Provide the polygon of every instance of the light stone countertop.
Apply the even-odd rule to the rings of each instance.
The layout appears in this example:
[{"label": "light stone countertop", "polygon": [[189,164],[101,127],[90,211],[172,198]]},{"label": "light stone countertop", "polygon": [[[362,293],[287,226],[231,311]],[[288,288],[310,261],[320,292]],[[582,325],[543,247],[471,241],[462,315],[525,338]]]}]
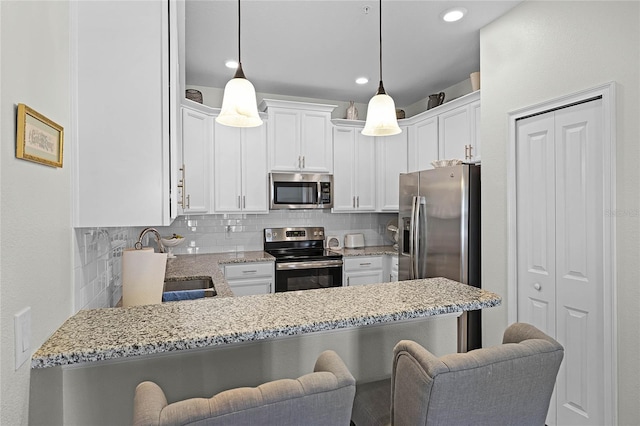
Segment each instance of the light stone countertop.
[{"label": "light stone countertop", "polygon": [[266,252],[260,251],[248,251],[244,252],[178,255],[174,258],[168,259],[166,268],[165,277],[166,281],[204,278],[211,277],[216,291],[216,297],[232,297],[234,295],[225,278],[223,269],[219,266],[226,264],[257,262],[274,262],[275,258]]},{"label": "light stone countertop", "polygon": [[361,248],[352,248],[354,249],[345,248],[338,250],[334,250],[339,253],[342,253],[344,257],[370,256],[389,255],[397,255],[398,251],[394,249],[392,245],[386,245],[384,246],[368,246]]},{"label": "light stone countertop", "polygon": [[[93,362],[200,348],[209,348],[226,344],[260,340],[278,337],[377,324],[492,307],[501,304],[501,297],[493,293],[443,278],[432,278],[362,286],[342,287],[238,297],[219,297],[116,309],[108,308],[80,311],[65,322],[32,356],[31,368],[43,368]],[[236,263],[240,259],[221,259]]]}]

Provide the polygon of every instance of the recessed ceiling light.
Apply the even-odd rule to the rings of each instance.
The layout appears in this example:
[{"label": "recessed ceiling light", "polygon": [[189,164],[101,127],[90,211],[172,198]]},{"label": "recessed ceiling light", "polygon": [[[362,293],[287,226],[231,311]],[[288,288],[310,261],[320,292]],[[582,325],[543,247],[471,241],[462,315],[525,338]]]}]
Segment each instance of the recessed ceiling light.
[{"label": "recessed ceiling light", "polygon": [[465,8],[458,7],[458,8],[449,9],[443,13],[442,18],[445,22],[455,22],[463,18],[467,11]]},{"label": "recessed ceiling light", "polygon": [[238,62],[234,60],[229,60],[225,62],[225,66],[228,68],[233,69],[237,69],[238,67]]},{"label": "recessed ceiling light", "polygon": [[369,82],[368,78],[364,77],[360,77],[355,80],[355,82],[360,85],[361,85],[365,84]]}]

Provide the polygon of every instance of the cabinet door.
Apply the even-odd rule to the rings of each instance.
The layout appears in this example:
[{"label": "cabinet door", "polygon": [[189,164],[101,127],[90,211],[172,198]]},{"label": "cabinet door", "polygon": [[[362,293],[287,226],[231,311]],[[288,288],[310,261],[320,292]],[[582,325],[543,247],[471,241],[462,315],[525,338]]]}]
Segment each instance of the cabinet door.
[{"label": "cabinet door", "polygon": [[270,155],[270,169],[274,171],[297,171],[301,168],[302,162],[300,150],[300,139],[301,135],[300,126],[300,112],[288,109],[275,109],[269,113],[269,133]]},{"label": "cabinet door", "polygon": [[418,123],[409,128],[409,144],[408,167],[409,172],[432,169],[432,162],[439,159],[438,152],[438,117],[435,116]]},{"label": "cabinet door", "polygon": [[361,211],[374,211],[376,207],[376,141],[374,137],[362,135],[360,129],[357,129],[355,134],[356,142],[356,152],[357,156],[354,166],[356,171],[355,182],[356,210]]},{"label": "cabinet door", "polygon": [[263,213],[268,213],[268,183],[267,160],[266,125],[257,127],[243,129],[242,136],[242,210],[246,212]]},{"label": "cabinet door", "polygon": [[470,116],[471,120],[471,143],[472,147],[469,160],[476,162],[480,162],[481,158],[481,104],[479,100],[474,102],[469,105]]},{"label": "cabinet door", "polygon": [[[76,24],[71,28],[73,67],[77,84],[71,102],[76,129],[73,149],[69,150],[74,156],[74,207],[73,224],[77,227],[95,227],[169,225],[176,212],[171,212],[170,193],[171,189],[170,174],[170,142],[169,124],[170,104],[177,99],[170,99],[169,80],[176,68],[170,66],[178,55],[168,55],[174,47],[169,38],[169,9],[167,0],[150,2],[71,2],[72,14],[77,15]],[[127,68],[123,73],[123,64],[136,64]]]},{"label": "cabinet door", "polygon": [[314,112],[302,111],[301,116],[302,135],[300,139],[301,143],[300,154],[302,158],[301,168],[306,172],[325,172],[330,173],[332,170],[332,149],[330,127],[330,114],[322,112]]},{"label": "cabinet door", "polygon": [[468,105],[464,105],[460,107],[444,113],[439,116],[439,150],[441,155],[441,159],[456,159],[465,160],[465,145],[471,144],[470,135],[470,122]]},{"label": "cabinet door", "polygon": [[355,272],[346,274],[346,286],[353,286],[380,283],[384,282],[383,276],[383,272],[380,268],[380,270],[372,270],[359,272]]},{"label": "cabinet door", "polygon": [[402,133],[396,135],[376,138],[378,153],[378,170],[377,174],[379,191],[378,194],[378,210],[383,211],[398,211],[399,201],[399,174],[407,172],[407,128],[402,128]]},{"label": "cabinet door", "polygon": [[335,127],[333,131],[334,173],[334,186],[333,190],[334,204],[333,211],[352,211],[355,207],[354,198],[354,188],[355,160],[354,156],[355,146],[355,133],[360,131],[352,127]]},{"label": "cabinet door", "polygon": [[182,163],[184,169],[182,175],[183,182],[181,190],[178,195],[181,201],[183,214],[198,213],[208,213],[210,209],[210,186],[212,182],[210,168],[212,162],[213,130],[213,118],[201,112],[182,107]]},{"label": "cabinet door", "polygon": [[222,125],[216,123],[214,134],[214,166],[215,170],[214,189],[214,212],[237,212],[241,210],[242,175],[241,172],[241,157],[242,153],[241,144],[241,129]]}]

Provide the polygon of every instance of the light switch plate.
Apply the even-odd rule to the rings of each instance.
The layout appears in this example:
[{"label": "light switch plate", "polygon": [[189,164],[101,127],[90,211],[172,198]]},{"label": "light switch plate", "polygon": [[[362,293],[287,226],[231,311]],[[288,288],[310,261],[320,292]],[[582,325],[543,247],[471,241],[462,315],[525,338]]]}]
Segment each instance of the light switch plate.
[{"label": "light switch plate", "polygon": [[31,318],[30,307],[27,307],[14,315],[15,355],[15,369],[17,370],[30,358],[31,352],[30,342],[31,334]]}]

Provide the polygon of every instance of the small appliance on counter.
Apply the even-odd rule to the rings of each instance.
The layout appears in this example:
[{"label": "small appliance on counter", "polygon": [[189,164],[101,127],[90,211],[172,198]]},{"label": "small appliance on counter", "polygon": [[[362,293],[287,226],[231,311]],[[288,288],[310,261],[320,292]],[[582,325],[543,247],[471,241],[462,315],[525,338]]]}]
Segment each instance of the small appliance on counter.
[{"label": "small appliance on counter", "polygon": [[338,236],[333,235],[335,236],[326,236],[325,243],[325,248],[331,250],[339,250],[343,249],[342,238]]},{"label": "small appliance on counter", "polygon": [[365,246],[364,235],[361,233],[356,233],[352,234],[346,234],[345,236],[344,243],[344,247],[347,248],[362,248]]}]

